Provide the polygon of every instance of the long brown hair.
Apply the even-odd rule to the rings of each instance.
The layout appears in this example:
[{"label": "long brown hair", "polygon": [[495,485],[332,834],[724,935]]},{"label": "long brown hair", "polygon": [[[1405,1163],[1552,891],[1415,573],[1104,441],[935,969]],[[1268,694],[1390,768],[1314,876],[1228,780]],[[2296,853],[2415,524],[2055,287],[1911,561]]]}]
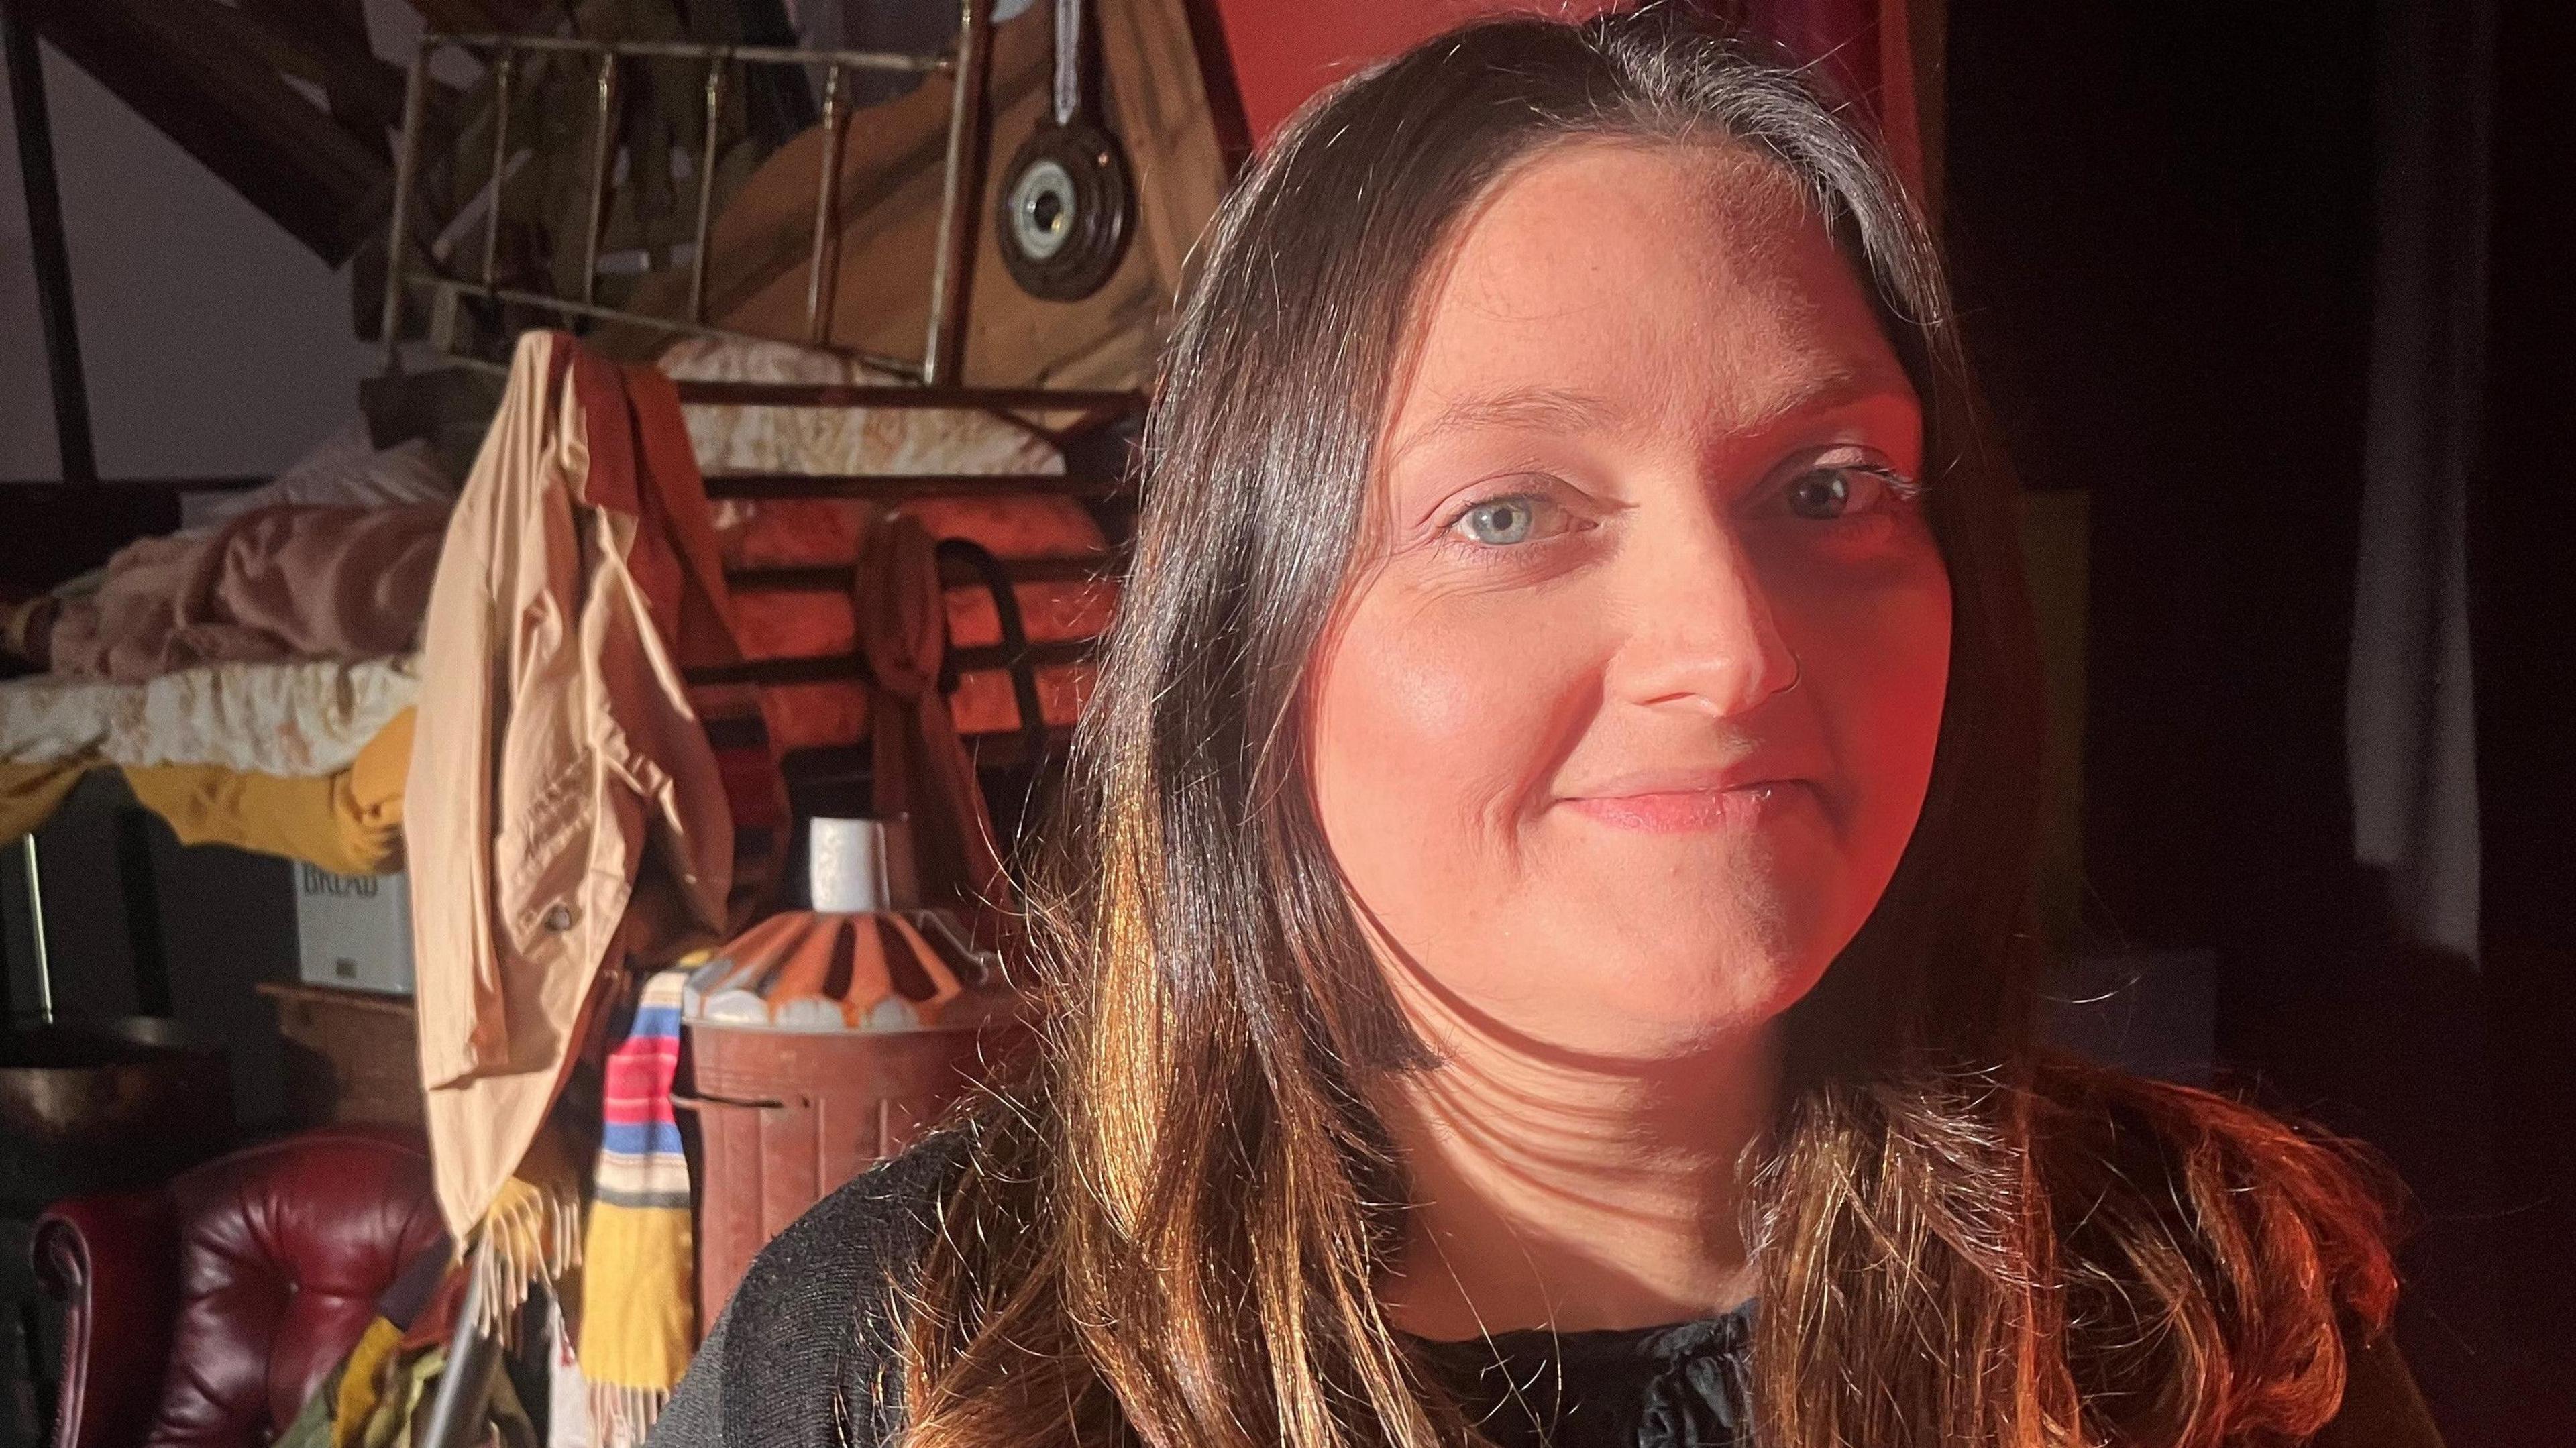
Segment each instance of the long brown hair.
[{"label": "long brown hair", "polygon": [[1075,750],[1072,783],[1031,896],[1051,948],[1052,1040],[1033,1076],[978,1115],[970,1164],[912,1295],[904,1382],[912,1448],[1019,1448],[1140,1441],[1161,1448],[1426,1448],[1476,1439],[1379,1306],[1372,1279],[1401,1239],[1407,1178],[1362,1089],[1370,1075],[1427,1061],[1385,988],[1317,822],[1306,778],[1306,668],[1347,582],[1380,428],[1420,279],[1473,201],[1518,162],[1571,138],[1750,150],[1797,179],[1879,301],[1885,327],[1929,404],[1929,507],[1955,596],[1950,686],[1930,790],[1908,853],[1868,924],[1786,1022],[1790,1066],[1777,1126],[1747,1182],[1748,1224],[1762,1281],[1753,1386],[1765,1448],[2267,1443],[2313,1433],[2341,1397],[2344,1328],[2378,1329],[2394,1295],[2378,1207],[2337,1152],[2219,1097],[2071,1066],[2033,1045],[2039,955],[2030,911],[2039,687],[2008,477],[1973,445],[1963,367],[1932,245],[1872,149],[1791,71],[1676,6],[1570,24],[1500,19],[1440,37],[1310,103],[1251,171],[1205,238],[1148,421],[1144,503],[1130,588]]}]

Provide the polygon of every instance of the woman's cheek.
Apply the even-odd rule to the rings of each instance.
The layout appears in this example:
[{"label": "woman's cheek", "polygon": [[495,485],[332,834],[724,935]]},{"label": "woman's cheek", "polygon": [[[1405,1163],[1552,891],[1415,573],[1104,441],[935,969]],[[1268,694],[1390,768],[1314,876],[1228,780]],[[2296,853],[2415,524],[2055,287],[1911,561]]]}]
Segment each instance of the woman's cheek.
[{"label": "woman's cheek", "polygon": [[1862,861],[1870,874],[1890,873],[1918,819],[1929,777],[1945,704],[1951,631],[1951,599],[1946,577],[1935,565],[1902,588],[1888,589],[1865,615],[1852,619],[1849,636],[1824,646],[1844,662],[1824,684],[1829,735],[1855,784],[1867,793],[1855,843],[1872,858]]},{"label": "woman's cheek", "polygon": [[1396,900],[1364,898],[1389,889],[1454,891],[1479,892],[1475,874],[1513,851],[1515,828],[1548,774],[1556,701],[1567,692],[1547,625],[1509,599],[1424,595],[1383,586],[1355,609],[1325,668],[1317,698],[1317,787],[1330,843],[1368,905],[1382,913],[1417,914]]}]

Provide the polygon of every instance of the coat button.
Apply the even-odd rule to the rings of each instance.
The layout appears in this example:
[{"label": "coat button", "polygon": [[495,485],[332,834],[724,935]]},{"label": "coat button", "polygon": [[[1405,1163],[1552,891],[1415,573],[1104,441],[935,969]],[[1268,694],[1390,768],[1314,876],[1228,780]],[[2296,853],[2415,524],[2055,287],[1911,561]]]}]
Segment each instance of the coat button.
[{"label": "coat button", "polygon": [[568,905],[558,903],[548,909],[542,919],[542,923],[548,930],[560,933],[569,929],[573,922],[573,913]]}]

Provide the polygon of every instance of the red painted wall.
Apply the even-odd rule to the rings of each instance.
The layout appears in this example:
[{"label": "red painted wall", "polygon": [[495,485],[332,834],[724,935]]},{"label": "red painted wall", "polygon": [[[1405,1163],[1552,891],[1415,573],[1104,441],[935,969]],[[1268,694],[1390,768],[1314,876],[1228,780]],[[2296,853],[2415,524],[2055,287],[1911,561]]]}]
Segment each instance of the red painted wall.
[{"label": "red painted wall", "polygon": [[[1610,8],[1621,0],[1212,0],[1230,53],[1251,139],[1258,148],[1299,105],[1329,82],[1476,16],[1517,9],[1578,20]],[[1886,97],[1901,120],[1890,143],[1901,170],[1920,174],[1910,108],[1914,100],[1905,46],[1907,0],[1747,0],[1752,24],[1803,56],[1821,57],[1835,84],[1878,112],[1881,74],[1895,78],[1902,93]]]},{"label": "red painted wall", "polygon": [[1323,86],[1359,68],[1477,16],[1511,10],[1539,10],[1580,19],[1609,8],[1613,0],[1565,0],[1561,5],[1492,0],[1214,0],[1227,40],[1252,139],[1258,147],[1298,105]]}]

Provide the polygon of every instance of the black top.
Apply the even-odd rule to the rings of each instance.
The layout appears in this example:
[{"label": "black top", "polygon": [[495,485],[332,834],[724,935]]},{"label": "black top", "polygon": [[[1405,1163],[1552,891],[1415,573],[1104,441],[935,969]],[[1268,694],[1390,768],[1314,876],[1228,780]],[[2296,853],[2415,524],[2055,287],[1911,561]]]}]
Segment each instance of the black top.
[{"label": "black top", "polygon": [[1435,1371],[1460,1400],[1470,1419],[1500,1448],[1742,1448],[1750,1442],[1747,1368],[1753,1305],[1723,1315],[1648,1328],[1554,1332],[1547,1329],[1510,1330],[1470,1341],[1420,1343]]},{"label": "black top", "polygon": [[[717,1323],[651,1435],[647,1448],[893,1448],[902,1427],[899,1344],[889,1283],[904,1281],[930,1240],[937,1210],[965,1162],[963,1135],[951,1131],[865,1174],[814,1208],[762,1252]],[[1751,1448],[1747,1362],[1754,1304],[1718,1316],[1648,1328],[1563,1332],[1524,1328],[1466,1342],[1421,1342],[1432,1367],[1499,1448]],[[2402,1360],[2385,1338],[2355,1348],[2343,1411],[2314,1441],[2314,1448],[2442,1448]]]}]

